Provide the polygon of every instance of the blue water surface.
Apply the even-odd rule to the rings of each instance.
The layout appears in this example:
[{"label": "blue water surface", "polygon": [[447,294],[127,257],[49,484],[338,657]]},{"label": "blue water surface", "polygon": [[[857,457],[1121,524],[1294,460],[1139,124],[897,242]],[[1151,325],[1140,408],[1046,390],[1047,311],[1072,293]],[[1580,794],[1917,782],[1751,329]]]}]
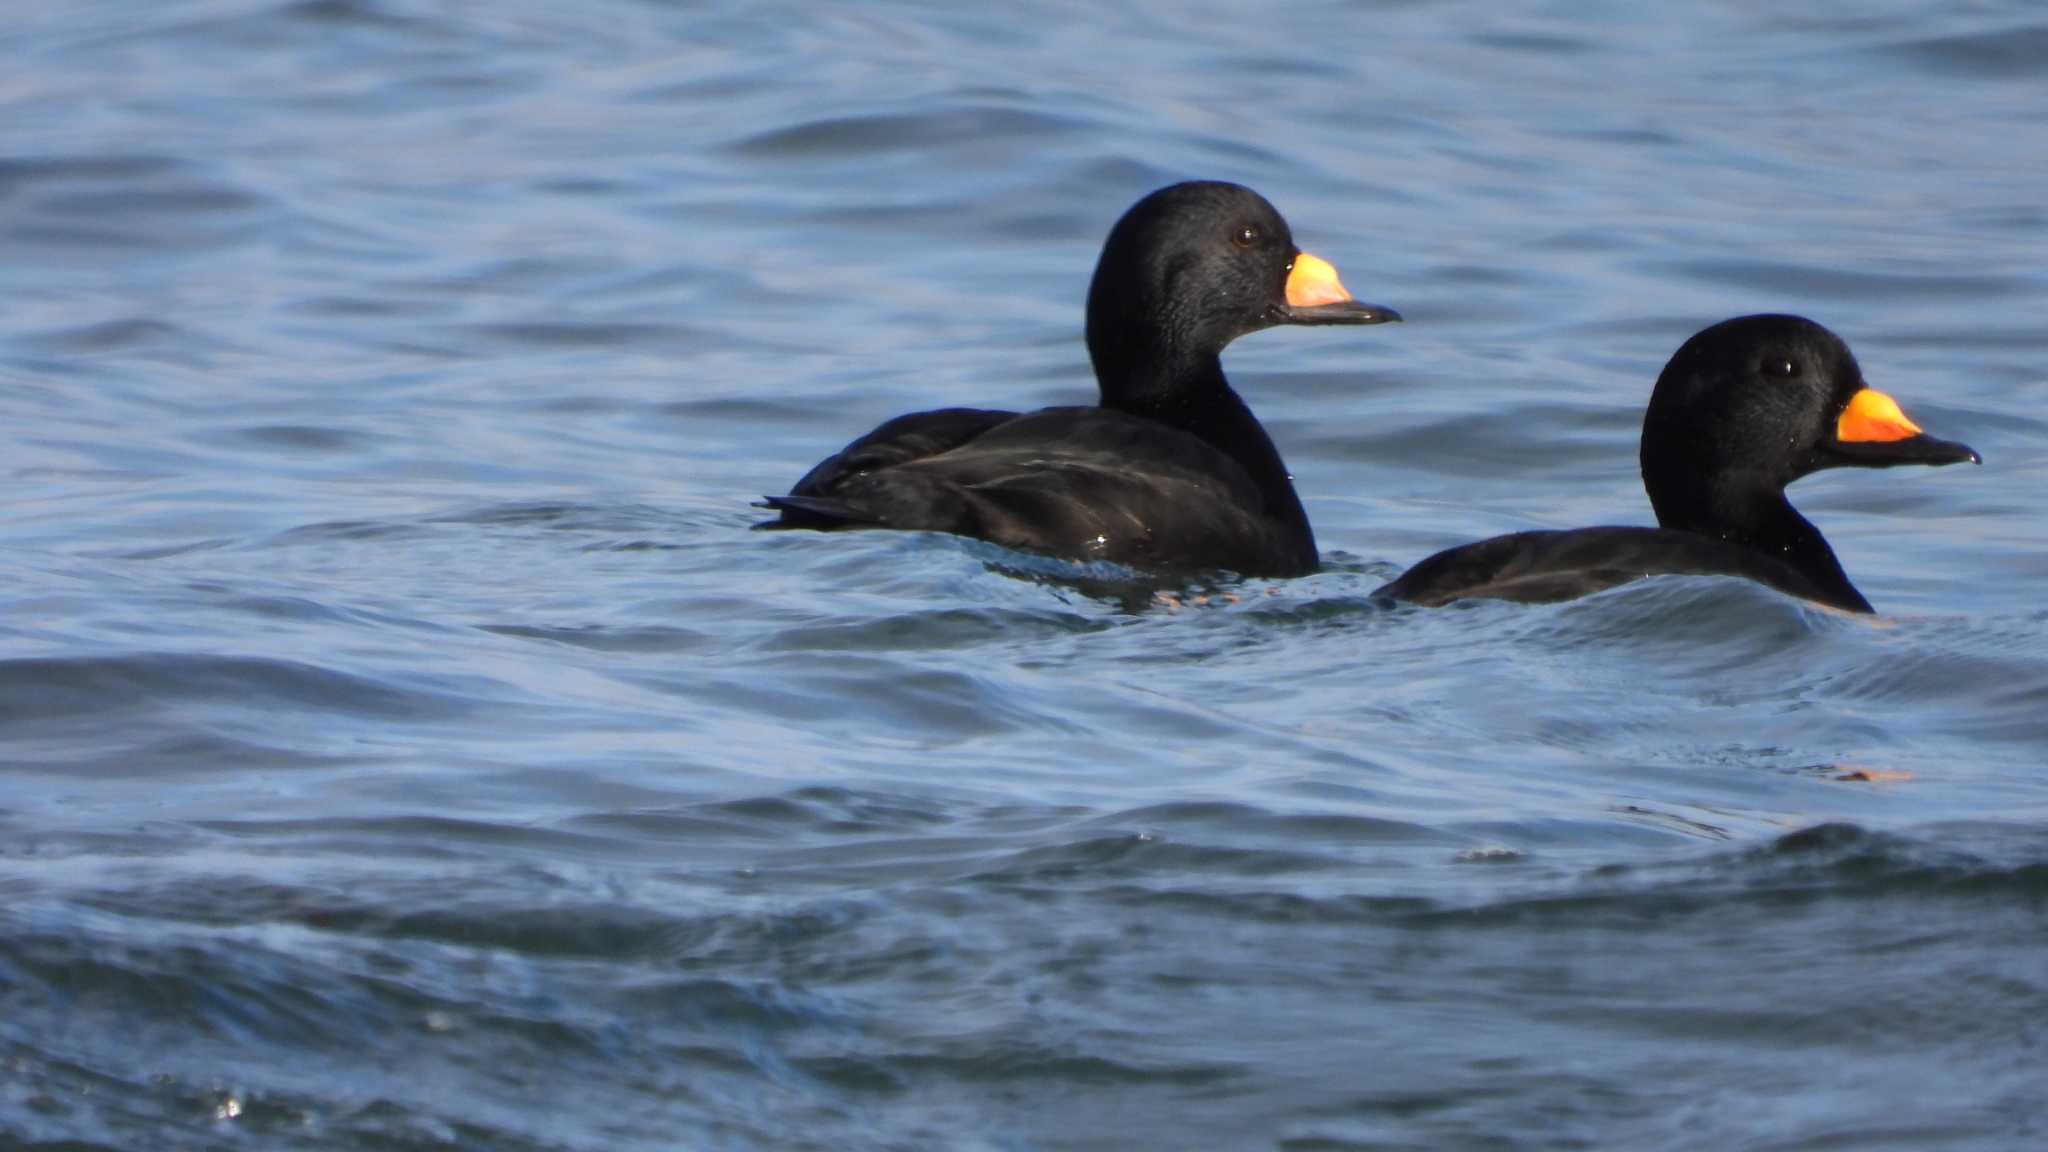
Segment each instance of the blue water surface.
[{"label": "blue water surface", "polygon": [[[20,5],[0,51],[0,1145],[49,1148],[940,1149],[2025,1149],[2048,1140],[2048,118],[2048,15],[2035,5],[1348,2],[951,5],[363,0]],[[1225,363],[1293,469],[1325,556],[1318,576],[1109,595],[1062,567],[944,536],[749,532],[756,500],[886,417],[916,408],[1089,402],[1080,306],[1102,236],[1137,196],[1197,176],[1259,188],[1358,296],[1400,309],[1405,325],[1272,331],[1241,340]],[[1879,613],[1852,618],[1729,579],[1659,579],[1568,604],[1387,610],[1369,591],[1434,549],[1505,530],[1651,521],[1634,456],[1642,406],[1664,358],[1706,323],[1766,309],[1815,317],[1931,432],[1978,448],[1984,467],[1827,472],[1793,490]]]}]

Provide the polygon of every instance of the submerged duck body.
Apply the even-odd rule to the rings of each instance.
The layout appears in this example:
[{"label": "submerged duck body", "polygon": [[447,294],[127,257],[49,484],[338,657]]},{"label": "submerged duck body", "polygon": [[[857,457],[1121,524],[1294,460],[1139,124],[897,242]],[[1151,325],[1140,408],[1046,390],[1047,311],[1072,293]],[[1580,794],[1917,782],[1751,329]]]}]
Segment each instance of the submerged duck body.
[{"label": "submerged duck body", "polygon": [[1872,612],[1818,529],[1791,507],[1784,487],[1802,477],[1827,468],[1982,462],[1973,449],[1922,433],[1891,398],[1867,386],[1854,356],[1835,333],[1801,316],[1757,315],[1728,320],[1698,332],[1676,352],[1659,377],[1645,417],[1639,463],[1659,527],[1609,527],[1515,533],[1445,550],[1424,560],[1375,592],[1379,597],[1431,606],[1474,597],[1537,603],[1569,599],[1661,573],[1742,576],[1808,600],[1851,612]]},{"label": "submerged duck body", "polygon": [[780,516],[757,527],[776,529],[882,529],[942,531],[1065,559],[1108,561],[1150,571],[1228,570],[1242,575],[1289,576],[1314,572],[1318,562],[1313,534],[1277,448],[1221,372],[1220,352],[1237,337],[1275,325],[1373,324],[1400,319],[1392,310],[1352,300],[1329,264],[1296,249],[1287,223],[1264,198],[1236,184],[1197,182],[1166,187],[1137,202],[1113,228],[1098,263],[1087,302],[1087,342],[1100,393],[1099,407],[1056,407],[1032,412],[955,408],[913,413],[890,420],[815,467],[785,496],[766,498]]}]

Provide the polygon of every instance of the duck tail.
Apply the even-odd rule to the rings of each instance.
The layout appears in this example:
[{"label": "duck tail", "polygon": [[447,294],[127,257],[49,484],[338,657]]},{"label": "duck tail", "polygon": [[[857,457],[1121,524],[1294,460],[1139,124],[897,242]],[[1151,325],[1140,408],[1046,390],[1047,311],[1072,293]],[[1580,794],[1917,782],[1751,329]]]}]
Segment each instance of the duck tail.
[{"label": "duck tail", "polygon": [[780,518],[755,523],[752,527],[757,530],[787,530],[791,529],[830,530],[881,526],[885,522],[877,516],[840,499],[818,496],[787,495],[783,496],[767,496],[753,506],[780,511]]}]

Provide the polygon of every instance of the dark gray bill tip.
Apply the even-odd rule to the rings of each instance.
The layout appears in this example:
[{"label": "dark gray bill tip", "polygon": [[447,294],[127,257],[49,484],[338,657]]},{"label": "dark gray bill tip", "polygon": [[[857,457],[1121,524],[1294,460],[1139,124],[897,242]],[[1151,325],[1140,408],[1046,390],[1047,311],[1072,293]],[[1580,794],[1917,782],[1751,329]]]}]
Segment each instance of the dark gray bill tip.
[{"label": "dark gray bill tip", "polygon": [[1982,464],[1981,455],[1966,444],[1938,439],[1923,433],[1894,441],[1837,442],[1832,446],[1833,453],[1840,462],[1855,466],[1886,467],[1905,465],[1940,466],[1963,463]]},{"label": "dark gray bill tip", "polygon": [[1982,457],[1977,451],[1965,444],[1928,437],[1924,435],[1911,438],[1902,444],[1916,461],[1934,465],[1963,463],[1982,464]]},{"label": "dark gray bill tip", "polygon": [[1285,322],[1299,325],[1374,324],[1402,321],[1402,316],[1392,308],[1355,300],[1308,306],[1282,305],[1279,313]]}]

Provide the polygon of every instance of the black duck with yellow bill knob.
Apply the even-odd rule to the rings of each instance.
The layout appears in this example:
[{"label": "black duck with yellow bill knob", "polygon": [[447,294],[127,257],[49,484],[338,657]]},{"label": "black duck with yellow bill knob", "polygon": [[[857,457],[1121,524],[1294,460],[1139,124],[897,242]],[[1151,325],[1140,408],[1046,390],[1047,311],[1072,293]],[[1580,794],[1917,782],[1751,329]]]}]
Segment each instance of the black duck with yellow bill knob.
[{"label": "black duck with yellow bill knob", "polygon": [[765,500],[780,516],[757,527],[783,529],[881,529],[941,531],[1067,559],[1108,561],[1150,571],[1229,570],[1245,576],[1294,576],[1314,571],[1319,560],[1312,531],[1277,449],[1221,371],[1220,352],[1240,336],[1278,325],[1363,325],[1399,320],[1394,310],[1353,300],[1329,264],[1296,248],[1287,223],[1265,199],[1238,184],[1195,182],[1166,187],[1142,199],[1115,225],[1102,252],[1088,295],[1086,339],[1100,394],[1100,406],[1051,408],[1028,413],[959,408],[913,413],[890,420],[813,468],[787,495]]},{"label": "black duck with yellow bill knob", "polygon": [[1732,319],[1698,332],[1669,361],[1655,387],[1643,425],[1639,467],[1660,527],[1608,527],[1516,533],[1448,549],[1418,563],[1374,595],[1429,606],[1474,597],[1538,603],[1570,599],[1640,578],[1662,574],[1721,574],[1750,578],[1790,594],[1843,610],[1869,613],[1871,605],[1850,581],[1821,532],[1790,505],[1784,488],[1801,477],[1827,468],[1982,463],[1974,449],[1926,435],[1889,396],[1868,386],[1848,346],[1825,327],[1795,315],[1757,315]]}]

